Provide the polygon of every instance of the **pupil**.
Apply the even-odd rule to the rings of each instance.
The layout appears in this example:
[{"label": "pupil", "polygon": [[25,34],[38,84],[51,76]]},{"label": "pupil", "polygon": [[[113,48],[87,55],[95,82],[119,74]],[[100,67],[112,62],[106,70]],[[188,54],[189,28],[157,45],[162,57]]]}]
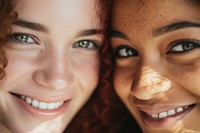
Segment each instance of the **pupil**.
[{"label": "pupil", "polygon": [[22,40],[20,41],[26,42],[27,40],[27,36],[23,35],[19,35],[15,38],[18,40]]},{"label": "pupil", "polygon": [[87,47],[87,41],[82,41],[81,43],[80,41],[80,46],[85,47],[83,48]]},{"label": "pupil", "polygon": [[190,44],[183,45],[183,49],[188,50],[193,48],[193,44],[192,43],[188,43]]},{"label": "pupil", "polygon": [[127,54],[130,56],[133,55],[133,54],[131,50],[127,50]]}]

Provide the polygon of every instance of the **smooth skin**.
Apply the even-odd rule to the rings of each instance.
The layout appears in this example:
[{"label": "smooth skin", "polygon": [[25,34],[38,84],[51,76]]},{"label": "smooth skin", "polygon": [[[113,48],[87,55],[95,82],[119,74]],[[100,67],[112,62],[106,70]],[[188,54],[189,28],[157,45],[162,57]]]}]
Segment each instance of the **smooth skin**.
[{"label": "smooth skin", "polygon": [[[88,0],[86,1],[80,0],[19,0],[15,9],[18,14],[18,19],[16,23],[12,25],[12,33],[8,42],[4,46],[8,63],[8,65],[5,70],[6,76],[1,82],[0,87],[0,122],[13,132],[18,133],[22,133],[29,132],[33,133],[46,132],[58,133],[63,131],[67,126],[79,110],[87,101],[98,84],[99,78],[99,48],[102,44],[102,35],[99,17],[97,15],[96,0]],[[21,96],[29,97],[47,103],[65,101],[65,107],[60,112],[56,110],[51,113],[44,114],[40,112],[34,111],[34,108],[19,100]]]}]

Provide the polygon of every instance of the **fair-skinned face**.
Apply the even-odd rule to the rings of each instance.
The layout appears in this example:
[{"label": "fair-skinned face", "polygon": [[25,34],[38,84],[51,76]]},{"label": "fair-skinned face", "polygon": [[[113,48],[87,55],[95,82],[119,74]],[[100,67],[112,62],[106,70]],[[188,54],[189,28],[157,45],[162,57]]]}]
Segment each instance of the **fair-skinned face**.
[{"label": "fair-skinned face", "polygon": [[12,131],[17,133],[32,132],[62,132],[79,110],[89,98],[96,87],[99,79],[99,48],[102,44],[102,35],[100,21],[97,15],[96,0],[89,0],[85,1],[81,0],[35,0],[31,1],[25,0],[19,0],[15,8],[18,14],[18,19],[16,23],[12,25],[12,33],[10,39],[4,46],[8,63],[8,65],[5,70],[6,76],[1,82],[0,89],[0,123],[2,123]]},{"label": "fair-skinned face", "polygon": [[200,35],[200,6],[189,1],[185,0],[164,1],[156,0],[149,1],[133,0],[116,0],[113,5],[112,30],[111,42],[114,50],[115,63],[114,82],[114,86],[117,93],[142,128],[143,132],[154,133],[191,132],[196,132],[200,131],[199,122],[200,124]]}]

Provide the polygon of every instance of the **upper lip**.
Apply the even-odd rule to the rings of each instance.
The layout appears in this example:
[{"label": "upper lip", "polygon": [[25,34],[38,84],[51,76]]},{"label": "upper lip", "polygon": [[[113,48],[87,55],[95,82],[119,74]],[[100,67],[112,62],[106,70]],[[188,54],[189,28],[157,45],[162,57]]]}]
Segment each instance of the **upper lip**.
[{"label": "upper lip", "polygon": [[37,96],[33,95],[35,96],[31,95],[24,94],[10,93],[12,94],[20,96],[22,95],[28,97],[33,98],[31,99],[35,99],[39,101],[48,102],[57,102],[64,101],[68,101],[72,99],[71,97],[67,97],[63,95],[57,96]]}]

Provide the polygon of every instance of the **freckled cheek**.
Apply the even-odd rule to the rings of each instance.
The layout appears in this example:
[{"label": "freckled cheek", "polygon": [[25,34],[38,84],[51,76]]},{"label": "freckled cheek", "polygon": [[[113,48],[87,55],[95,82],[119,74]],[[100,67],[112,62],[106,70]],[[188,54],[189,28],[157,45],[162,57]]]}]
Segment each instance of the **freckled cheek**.
[{"label": "freckled cheek", "polygon": [[200,97],[200,64],[198,65],[196,65],[198,64],[194,65],[189,68],[183,67],[183,68],[176,71],[174,75],[176,76],[174,76],[175,80],[174,78],[175,83],[177,83],[182,86],[184,90],[195,96]]}]

